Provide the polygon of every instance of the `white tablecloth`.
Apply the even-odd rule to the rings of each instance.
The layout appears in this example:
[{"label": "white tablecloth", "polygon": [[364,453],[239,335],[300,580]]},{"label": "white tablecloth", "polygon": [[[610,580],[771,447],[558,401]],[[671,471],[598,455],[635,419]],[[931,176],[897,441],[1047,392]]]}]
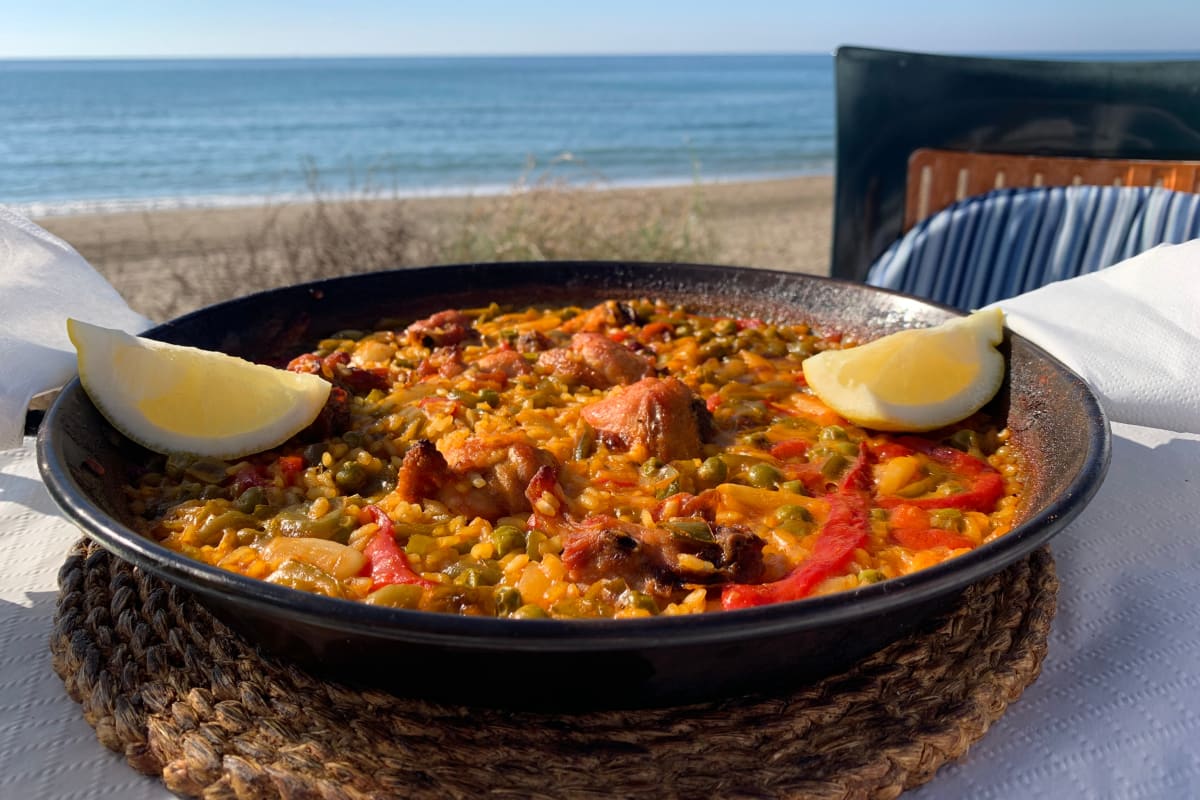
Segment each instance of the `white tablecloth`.
[{"label": "white tablecloth", "polygon": [[[1200,525],[1200,436],[1115,424],[1113,461],[1107,480],[1092,504],[1052,542],[1061,584],[1058,611],[1042,676],[961,761],[944,769],[913,796],[925,800],[972,798],[1200,798]],[[47,645],[56,596],[55,574],[78,533],[57,514],[38,477],[30,438],[18,449],[0,453],[0,799],[25,800],[112,798],[143,800],[173,797],[157,781],[138,775],[118,756],[102,748],[52,670]]]}]

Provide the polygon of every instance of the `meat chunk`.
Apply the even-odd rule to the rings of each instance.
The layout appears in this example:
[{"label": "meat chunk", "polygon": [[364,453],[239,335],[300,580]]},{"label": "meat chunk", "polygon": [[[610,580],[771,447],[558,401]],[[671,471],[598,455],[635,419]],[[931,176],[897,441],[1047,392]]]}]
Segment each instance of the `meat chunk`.
[{"label": "meat chunk", "polygon": [[[540,468],[554,465],[554,456],[510,435],[498,437],[474,437],[443,455],[431,441],[419,440],[406,453],[397,477],[397,494],[409,503],[433,498],[457,514],[494,520],[502,516],[529,511],[531,507],[526,495],[526,489]],[[478,487],[467,476],[474,472],[484,484]]]},{"label": "meat chunk", "polygon": [[343,351],[336,351],[324,357],[311,353],[298,356],[288,364],[287,370],[305,374],[315,374],[351,393],[364,394],[374,389],[387,390],[392,383],[387,368],[365,369],[352,364],[350,354]]},{"label": "meat chunk", "polygon": [[625,302],[609,300],[599,304],[569,320],[563,326],[563,330],[570,332],[592,332],[609,330],[637,322],[637,314],[630,304]]},{"label": "meat chunk", "polygon": [[530,373],[532,369],[530,365],[520,353],[514,350],[501,350],[485,356],[474,362],[474,367],[481,373],[487,373],[492,375],[501,376],[507,381]]},{"label": "meat chunk", "polygon": [[414,322],[405,329],[405,336],[411,343],[423,345],[430,348],[456,345],[465,340],[474,333],[471,317],[457,310],[445,310],[434,314],[425,319]]},{"label": "meat chunk", "polygon": [[580,384],[599,389],[631,383],[654,374],[654,366],[646,359],[600,333],[579,333],[574,335],[566,348],[557,348],[543,352],[538,361],[539,366],[556,374],[571,384]]},{"label": "meat chunk", "polygon": [[638,447],[644,448],[647,456],[654,456],[664,461],[693,458],[700,455],[703,434],[708,426],[702,418],[703,406],[687,386],[675,378],[645,378],[583,409],[582,416],[597,432],[600,439],[612,449],[626,450]]},{"label": "meat chunk", "polygon": [[676,598],[685,584],[757,583],[761,578],[763,569],[762,549],[763,541],[746,529],[735,526],[711,526],[707,537],[702,539],[673,533],[664,528],[648,528],[609,517],[593,517],[575,526],[564,538],[563,562],[572,581],[591,582],[605,578],[620,577],[631,587],[665,601]]},{"label": "meat chunk", "polygon": [[351,423],[350,397],[347,391],[338,386],[333,386],[325,404],[312,423],[294,437],[299,441],[305,443],[314,443],[328,440],[349,430]]}]

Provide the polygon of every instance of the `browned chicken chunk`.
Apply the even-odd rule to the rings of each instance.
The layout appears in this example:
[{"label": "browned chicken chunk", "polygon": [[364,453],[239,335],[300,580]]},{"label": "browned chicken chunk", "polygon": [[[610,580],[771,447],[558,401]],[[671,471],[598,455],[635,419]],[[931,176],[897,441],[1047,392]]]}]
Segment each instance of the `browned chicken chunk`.
[{"label": "browned chicken chunk", "polygon": [[707,427],[701,418],[703,406],[687,386],[675,378],[646,378],[631,385],[617,390],[609,396],[583,409],[582,416],[597,432],[600,439],[613,450],[627,450],[639,446],[644,447],[648,455],[666,461],[698,457],[701,451],[702,433]]},{"label": "browned chicken chunk", "polygon": [[654,367],[649,360],[633,352],[624,346],[599,333],[579,333],[574,335],[567,347],[544,351],[538,359],[539,367],[552,372],[572,385],[580,384],[599,389],[631,383],[654,374]]}]

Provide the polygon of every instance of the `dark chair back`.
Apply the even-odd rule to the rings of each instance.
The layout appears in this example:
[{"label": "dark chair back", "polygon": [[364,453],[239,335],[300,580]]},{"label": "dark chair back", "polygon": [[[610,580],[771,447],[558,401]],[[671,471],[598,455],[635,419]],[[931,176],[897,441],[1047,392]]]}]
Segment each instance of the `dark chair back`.
[{"label": "dark chair back", "polygon": [[845,47],[836,54],[837,146],[832,275],[861,282],[871,265],[903,232],[909,156],[921,148],[1028,155],[1164,160],[1200,159],[1200,61],[1070,61],[956,57]]}]

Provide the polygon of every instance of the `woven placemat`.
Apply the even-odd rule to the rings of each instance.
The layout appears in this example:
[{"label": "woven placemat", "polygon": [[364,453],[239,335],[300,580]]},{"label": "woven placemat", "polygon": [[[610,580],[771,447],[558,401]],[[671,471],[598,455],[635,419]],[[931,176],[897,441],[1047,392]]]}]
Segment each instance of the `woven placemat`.
[{"label": "woven placemat", "polygon": [[941,765],[963,755],[1040,672],[1058,589],[1053,560],[1046,549],[967,590],[958,606],[922,630],[867,658],[848,671],[791,693],[668,708],[561,715],[438,704],[328,683],[261,654],[205,611],[191,596],[133,568],[85,539],[74,547],[60,573],[60,597],[51,646],[55,668],[102,743],[179,794],[209,798],[301,798],[634,797],[891,798],[930,779]]}]

